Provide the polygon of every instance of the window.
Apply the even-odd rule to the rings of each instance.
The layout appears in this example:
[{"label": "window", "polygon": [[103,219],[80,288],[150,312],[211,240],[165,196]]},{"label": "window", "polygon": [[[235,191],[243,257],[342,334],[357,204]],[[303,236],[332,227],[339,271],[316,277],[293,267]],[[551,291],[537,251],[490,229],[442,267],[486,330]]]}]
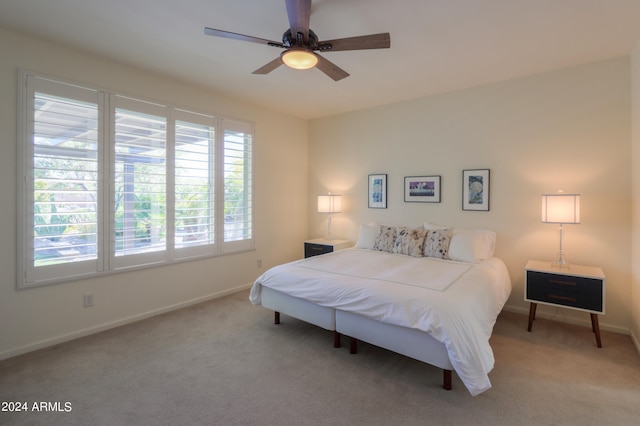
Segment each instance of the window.
[{"label": "window", "polygon": [[137,267],[252,249],[253,241],[252,125],[228,120],[56,81],[24,71],[21,75],[19,153],[20,157],[19,202],[20,234],[18,252],[22,272],[17,285],[21,288],[107,273],[119,269]]},{"label": "window", "polygon": [[113,269],[160,262],[167,260],[167,156],[167,112],[165,107],[133,99],[112,95],[109,100],[113,108],[110,115],[113,119],[111,140],[113,145],[112,175],[113,183],[111,207],[114,243],[111,252],[110,264]]},{"label": "window", "polygon": [[247,242],[252,240],[252,151],[252,136],[250,130],[237,123],[225,122],[224,137],[224,233],[224,242],[227,247],[245,248]]},{"label": "window", "polygon": [[176,248],[195,247],[214,244],[215,239],[214,216],[214,151],[215,129],[209,125],[197,123],[190,121],[176,121],[175,164],[175,231],[174,236]]}]

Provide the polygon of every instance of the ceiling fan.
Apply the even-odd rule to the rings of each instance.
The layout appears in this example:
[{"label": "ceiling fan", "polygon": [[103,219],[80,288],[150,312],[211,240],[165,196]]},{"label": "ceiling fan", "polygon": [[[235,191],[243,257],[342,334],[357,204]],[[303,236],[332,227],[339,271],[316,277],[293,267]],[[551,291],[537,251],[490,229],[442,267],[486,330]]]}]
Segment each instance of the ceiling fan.
[{"label": "ceiling fan", "polygon": [[324,52],[370,49],[390,48],[390,33],[384,33],[322,41],[319,41],[317,36],[309,27],[311,11],[311,0],[285,0],[290,27],[282,36],[282,42],[278,42],[207,27],[204,30],[204,34],[263,44],[284,49],[280,56],[254,71],[253,74],[266,74],[274,70],[283,63],[294,69],[307,69],[315,67],[337,82],[350,74],[323,57],[315,53],[315,51]]}]

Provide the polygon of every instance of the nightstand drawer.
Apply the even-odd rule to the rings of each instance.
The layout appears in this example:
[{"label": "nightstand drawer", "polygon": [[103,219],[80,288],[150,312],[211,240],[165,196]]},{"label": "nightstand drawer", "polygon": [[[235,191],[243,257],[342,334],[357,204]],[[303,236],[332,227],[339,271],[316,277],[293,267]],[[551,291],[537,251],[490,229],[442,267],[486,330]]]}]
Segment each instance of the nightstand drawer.
[{"label": "nightstand drawer", "polygon": [[526,271],[526,300],[530,301],[547,303],[559,305],[596,312],[603,312],[603,279],[598,279],[575,276],[554,274],[536,271]]},{"label": "nightstand drawer", "polygon": [[318,255],[329,253],[347,248],[353,245],[352,241],[339,239],[316,238],[304,242],[304,257],[306,258]]},{"label": "nightstand drawer", "polygon": [[304,245],[304,257],[306,258],[314,256],[333,252],[333,245],[327,245],[317,244],[305,242]]}]

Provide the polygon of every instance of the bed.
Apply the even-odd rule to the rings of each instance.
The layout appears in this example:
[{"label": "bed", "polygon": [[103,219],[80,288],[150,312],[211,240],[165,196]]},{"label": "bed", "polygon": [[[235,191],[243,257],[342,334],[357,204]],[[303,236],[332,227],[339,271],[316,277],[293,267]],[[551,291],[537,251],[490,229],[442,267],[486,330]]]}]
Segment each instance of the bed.
[{"label": "bed", "polygon": [[506,267],[501,260],[493,256],[495,233],[488,231],[416,228],[375,225],[370,229],[362,228],[356,247],[272,267],[256,280],[250,292],[250,302],[273,310],[276,323],[283,313],[334,332],[334,346],[340,346],[340,334],[351,337],[351,351],[355,352],[358,339],[443,369],[444,387],[451,389],[451,372],[455,371],[472,395],[480,394],[491,387],[488,375],[495,363],[489,340],[497,317],[510,294],[511,284]]}]

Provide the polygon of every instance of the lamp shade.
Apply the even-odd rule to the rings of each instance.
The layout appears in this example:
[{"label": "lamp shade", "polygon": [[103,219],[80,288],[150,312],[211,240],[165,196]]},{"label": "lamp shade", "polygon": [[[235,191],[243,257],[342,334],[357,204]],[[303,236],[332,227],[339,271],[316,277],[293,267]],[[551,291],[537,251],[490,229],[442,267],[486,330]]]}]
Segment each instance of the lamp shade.
[{"label": "lamp shade", "polygon": [[337,213],[341,211],[341,195],[336,195],[331,194],[327,195],[318,195],[317,210],[320,213]]},{"label": "lamp shade", "polygon": [[292,48],[282,53],[281,58],[282,62],[289,67],[295,69],[301,70],[313,68],[317,64],[318,60],[317,56],[310,51],[306,49],[296,48]]},{"label": "lamp shade", "polygon": [[559,194],[542,194],[542,222],[545,223],[570,224],[576,224],[580,223],[580,194],[567,194],[561,193]]}]

